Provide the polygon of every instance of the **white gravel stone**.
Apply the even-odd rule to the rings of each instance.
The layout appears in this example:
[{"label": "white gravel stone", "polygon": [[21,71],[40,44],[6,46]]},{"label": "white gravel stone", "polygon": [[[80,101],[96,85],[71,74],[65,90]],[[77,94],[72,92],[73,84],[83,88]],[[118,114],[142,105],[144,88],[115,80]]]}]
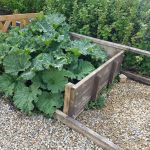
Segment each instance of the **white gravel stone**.
[{"label": "white gravel stone", "polygon": [[[125,83],[119,83],[114,86],[109,95],[106,105],[103,109],[99,110],[92,110],[84,111],[77,119],[90,128],[102,135],[105,136],[116,144],[123,148],[125,150],[150,150],[150,98],[150,86],[143,85],[132,81],[128,81]],[[1,97],[0,104],[0,150],[103,150],[85,137],[78,133],[70,129],[65,125],[58,121],[46,118],[41,115],[27,116],[16,110],[12,106],[8,101]]]},{"label": "white gravel stone", "polygon": [[120,74],[119,77],[121,83],[125,83],[127,80],[127,76],[123,75],[125,74]]},{"label": "white gravel stone", "polygon": [[70,129],[65,125],[64,125],[60,122],[59,121],[46,118],[41,115],[33,116],[27,116],[18,111],[16,111],[8,101],[3,99],[5,98],[1,98],[0,101],[0,150],[102,150],[102,149],[89,140],[85,137],[84,137],[80,134]]},{"label": "white gravel stone", "polygon": [[99,110],[92,110],[85,111],[79,116],[78,120],[85,124],[89,127],[94,130],[100,134],[105,136],[110,139],[112,139],[113,142],[118,145],[125,150],[150,150],[150,86],[143,85],[133,81],[127,80],[127,82],[125,83],[118,83],[114,85],[110,93],[109,94],[106,105],[103,109]]}]

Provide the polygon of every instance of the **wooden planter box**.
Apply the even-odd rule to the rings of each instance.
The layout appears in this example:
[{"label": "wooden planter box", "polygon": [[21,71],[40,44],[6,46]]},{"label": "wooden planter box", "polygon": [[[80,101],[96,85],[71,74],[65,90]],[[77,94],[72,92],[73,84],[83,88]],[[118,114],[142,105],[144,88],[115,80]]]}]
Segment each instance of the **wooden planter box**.
[{"label": "wooden planter box", "polygon": [[91,100],[95,99],[97,95],[103,88],[111,83],[115,77],[120,71],[126,75],[130,79],[150,85],[150,79],[148,78],[143,77],[139,75],[136,75],[130,72],[125,71],[121,71],[120,68],[123,59],[123,55],[124,51],[131,51],[131,52],[143,55],[147,57],[150,57],[150,52],[148,51],[143,50],[123,45],[110,42],[90,37],[74,33],[70,33],[73,40],[88,39],[99,45],[103,47],[109,56],[110,59],[101,66],[87,76],[76,84],[68,83],[65,87],[64,109],[63,111],[69,116],[73,118],[76,118],[83,110],[86,104]]},{"label": "wooden planter box", "polygon": [[[120,69],[123,58],[124,51],[121,51],[115,48],[108,46],[100,44],[99,45],[103,47],[107,53],[110,59],[95,70],[88,75],[83,79],[76,84],[68,83],[65,87],[64,107],[64,113],[73,118],[76,118],[84,109],[84,108],[90,100],[94,100],[103,88],[112,83],[113,80],[117,75],[120,71]],[[71,33],[71,36],[72,40],[77,40],[84,39],[86,38],[82,35]],[[92,42],[96,43],[95,41]]]}]

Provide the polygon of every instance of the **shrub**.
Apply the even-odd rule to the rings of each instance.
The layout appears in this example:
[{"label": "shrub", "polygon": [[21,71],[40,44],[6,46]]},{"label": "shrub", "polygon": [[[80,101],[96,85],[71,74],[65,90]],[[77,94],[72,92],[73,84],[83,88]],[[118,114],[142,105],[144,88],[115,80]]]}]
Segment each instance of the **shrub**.
[{"label": "shrub", "polygon": [[3,8],[12,12],[12,13],[15,12],[23,13],[28,12],[37,12],[42,11],[42,10],[45,5],[45,0],[18,0],[20,1],[16,0],[1,0],[0,3],[1,8]]},{"label": "shrub", "polygon": [[[70,0],[48,0],[46,1],[48,8],[47,6],[47,11],[64,13],[67,18],[68,22],[71,26],[71,31],[83,34],[88,35],[110,41],[120,43],[139,48],[146,50],[150,50],[150,0]],[[147,75],[149,73],[147,69],[148,63],[149,63],[148,58],[144,58],[142,64],[144,64],[138,71],[140,70],[140,73]],[[136,55],[126,55],[130,59],[135,60]],[[130,65],[132,69],[132,63],[127,62],[129,67]]]}]

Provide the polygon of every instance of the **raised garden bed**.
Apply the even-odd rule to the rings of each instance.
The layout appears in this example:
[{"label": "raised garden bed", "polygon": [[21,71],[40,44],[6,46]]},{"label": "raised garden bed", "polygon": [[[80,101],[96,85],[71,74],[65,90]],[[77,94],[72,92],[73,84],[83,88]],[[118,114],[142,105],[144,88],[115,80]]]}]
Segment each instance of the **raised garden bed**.
[{"label": "raised garden bed", "polygon": [[[71,117],[76,118],[83,110],[87,103],[91,100],[95,100],[99,92],[106,86],[112,83],[113,79],[117,76],[120,71],[121,64],[123,59],[123,51],[119,52],[118,51],[118,50],[114,48],[108,49],[110,48],[105,47],[105,49],[108,53],[109,57],[109,60],[95,70],[83,79],[76,84],[68,83],[65,87],[64,109],[64,113],[65,113]],[[74,39],[77,37],[72,34],[72,38]]]}]

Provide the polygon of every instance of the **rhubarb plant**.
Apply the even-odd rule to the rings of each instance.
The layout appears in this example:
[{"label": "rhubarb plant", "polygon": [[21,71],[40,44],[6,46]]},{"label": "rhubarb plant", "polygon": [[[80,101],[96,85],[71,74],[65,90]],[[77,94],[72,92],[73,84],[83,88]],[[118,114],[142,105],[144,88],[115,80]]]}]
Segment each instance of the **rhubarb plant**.
[{"label": "rhubarb plant", "polygon": [[105,51],[99,46],[87,40],[83,40],[77,41],[78,40],[71,41],[69,34],[69,25],[65,22],[65,18],[63,15],[55,14],[51,14],[49,15],[40,15],[35,19],[31,23],[25,27],[21,29],[19,27],[12,29],[7,33],[1,33],[0,36],[0,91],[4,93],[7,96],[11,97],[13,102],[16,107],[27,114],[31,114],[33,111],[38,110],[51,117],[52,117],[56,109],[63,107],[63,102],[64,86],[70,81],[75,83],[82,79],[91,72],[99,65],[103,63],[107,60],[107,55]]}]

